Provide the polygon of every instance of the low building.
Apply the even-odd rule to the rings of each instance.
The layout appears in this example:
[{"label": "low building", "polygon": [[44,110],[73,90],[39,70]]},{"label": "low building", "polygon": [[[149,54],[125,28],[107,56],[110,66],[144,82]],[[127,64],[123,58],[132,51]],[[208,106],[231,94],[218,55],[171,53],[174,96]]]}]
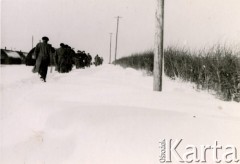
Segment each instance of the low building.
[{"label": "low building", "polygon": [[1,58],[1,64],[23,64],[25,63],[26,55],[25,57],[26,53],[25,52],[17,51],[9,50],[5,49],[1,49],[0,60]]}]

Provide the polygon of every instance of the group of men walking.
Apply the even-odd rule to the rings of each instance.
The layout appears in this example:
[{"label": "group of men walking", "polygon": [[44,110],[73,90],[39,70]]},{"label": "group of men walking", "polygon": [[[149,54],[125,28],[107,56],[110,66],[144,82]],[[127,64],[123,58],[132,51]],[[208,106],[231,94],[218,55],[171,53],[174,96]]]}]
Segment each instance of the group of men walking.
[{"label": "group of men walking", "polygon": [[103,58],[98,56],[97,54],[94,59],[94,65],[97,66],[101,65],[103,62]]},{"label": "group of men walking", "polygon": [[[48,45],[49,38],[47,37],[42,37],[42,42],[38,43],[35,48],[34,53],[34,54],[36,61],[33,70],[34,73],[39,73],[42,81],[46,82],[46,78],[49,64],[54,65],[55,65],[55,70],[59,72],[60,73],[66,73],[71,71],[73,67],[73,64],[75,64],[77,69],[78,68],[82,68],[89,67],[92,63],[92,58],[90,54],[86,54],[85,51],[77,51],[77,53],[69,46],[63,43],[60,44],[60,48],[59,48],[55,50],[49,43]],[[101,61],[100,63],[102,64],[103,59],[101,58],[97,55],[94,59],[94,63],[96,66],[99,65],[99,61]]]},{"label": "group of men walking", "polygon": [[77,53],[76,53],[74,58],[75,62],[76,68],[81,68],[90,67],[90,66],[92,63],[92,57],[89,53],[85,53],[85,51],[77,51]]},{"label": "group of men walking", "polygon": [[54,56],[55,70],[61,73],[66,73],[71,71],[73,66],[72,63],[73,65],[73,57],[75,53],[71,48],[71,47],[62,43],[60,44],[60,48],[57,49]]}]

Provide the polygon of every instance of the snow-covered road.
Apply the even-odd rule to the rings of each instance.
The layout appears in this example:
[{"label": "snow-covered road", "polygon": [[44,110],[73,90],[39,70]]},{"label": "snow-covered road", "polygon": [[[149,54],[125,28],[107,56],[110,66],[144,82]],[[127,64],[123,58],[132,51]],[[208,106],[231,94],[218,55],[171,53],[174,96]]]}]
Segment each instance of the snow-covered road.
[{"label": "snow-covered road", "polygon": [[152,77],[146,76],[141,72],[131,69],[124,69],[118,66],[106,65],[80,70],[74,70],[68,74],[48,73],[47,83],[41,82],[37,74],[31,73],[32,67],[20,66],[9,66],[1,65],[1,102],[0,125],[1,135],[0,146],[1,150],[0,159],[0,164],[63,164],[158,164],[160,151],[158,142],[162,139],[183,139],[184,144],[208,144],[213,145],[215,140],[219,141],[222,145],[232,144],[238,148],[240,158],[240,104],[233,102],[223,102],[204,92],[195,91],[192,84],[177,81],[173,81],[165,77],[163,85],[164,92],[152,92]]}]

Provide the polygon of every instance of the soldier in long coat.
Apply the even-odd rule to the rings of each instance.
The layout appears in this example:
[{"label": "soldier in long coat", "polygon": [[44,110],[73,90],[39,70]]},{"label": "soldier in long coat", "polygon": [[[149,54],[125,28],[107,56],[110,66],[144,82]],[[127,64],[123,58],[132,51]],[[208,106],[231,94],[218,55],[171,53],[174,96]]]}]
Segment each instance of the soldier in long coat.
[{"label": "soldier in long coat", "polygon": [[64,63],[66,54],[66,51],[65,46],[62,42],[60,45],[60,49],[59,47],[56,51],[55,57],[56,69],[58,72],[63,72]]},{"label": "soldier in long coat", "polygon": [[48,44],[49,39],[47,38],[49,37],[42,37],[42,42],[37,44],[36,48],[35,49],[34,53],[36,57],[36,62],[34,67],[33,70],[34,73],[38,72],[39,73],[41,77],[40,78],[45,82],[46,82],[46,78],[48,69],[48,65],[50,64],[50,54],[52,49],[50,44]]},{"label": "soldier in long coat", "polygon": [[75,54],[74,50],[70,47],[71,46],[66,45],[66,70],[67,68],[66,72],[68,72],[72,70],[73,58],[73,57]]}]

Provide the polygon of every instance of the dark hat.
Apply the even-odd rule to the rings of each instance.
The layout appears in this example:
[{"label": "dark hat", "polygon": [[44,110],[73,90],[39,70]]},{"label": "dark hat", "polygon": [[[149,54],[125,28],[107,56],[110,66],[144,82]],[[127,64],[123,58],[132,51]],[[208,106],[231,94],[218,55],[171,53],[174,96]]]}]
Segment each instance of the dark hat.
[{"label": "dark hat", "polygon": [[41,40],[45,41],[49,41],[49,38],[45,36],[41,38],[43,39]]}]

